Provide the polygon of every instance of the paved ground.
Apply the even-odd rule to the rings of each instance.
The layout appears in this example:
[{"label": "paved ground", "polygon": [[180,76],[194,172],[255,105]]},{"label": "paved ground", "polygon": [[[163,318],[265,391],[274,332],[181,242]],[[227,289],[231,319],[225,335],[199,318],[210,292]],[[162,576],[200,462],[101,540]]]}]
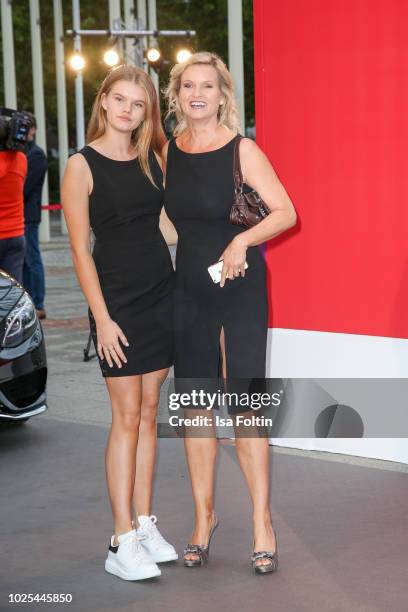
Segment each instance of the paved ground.
[{"label": "paved ground", "polygon": [[[106,492],[104,469],[104,452],[110,419],[110,410],[105,386],[96,360],[84,363],[81,356],[88,337],[87,308],[74,276],[66,238],[57,236],[43,250],[46,267],[47,297],[46,305],[49,316],[44,325],[49,367],[48,412],[20,427],[0,428],[0,468],[1,472],[0,543],[2,554],[0,573],[0,610],[15,609],[101,611],[162,610],[207,612],[211,610],[235,611],[270,610],[301,612],[338,612],[407,611],[406,582],[408,559],[408,541],[406,525],[407,475],[399,464],[275,448],[272,452],[272,509],[278,537],[281,567],[275,576],[253,576],[249,567],[251,536],[249,526],[250,506],[232,445],[221,444],[217,482],[217,508],[221,523],[214,537],[210,565],[198,570],[185,570],[180,562],[164,566],[161,579],[129,584],[104,573],[103,564],[112,523]],[[190,533],[192,521],[190,490],[181,440],[160,439],[156,483],[155,506],[164,533],[181,551]],[[9,593],[73,593],[72,604],[9,604]]]},{"label": "paved ground", "polygon": [[[107,425],[110,421],[110,411],[105,384],[100,374],[99,366],[95,358],[87,362],[83,362],[83,351],[87,343],[89,330],[87,312],[87,306],[80,289],[73,268],[66,237],[61,237],[44,246],[43,252],[46,269],[46,304],[48,316],[43,325],[46,337],[47,354],[49,373],[48,393],[49,411],[47,416],[71,421],[103,424]],[[90,352],[94,354],[93,346]]]}]

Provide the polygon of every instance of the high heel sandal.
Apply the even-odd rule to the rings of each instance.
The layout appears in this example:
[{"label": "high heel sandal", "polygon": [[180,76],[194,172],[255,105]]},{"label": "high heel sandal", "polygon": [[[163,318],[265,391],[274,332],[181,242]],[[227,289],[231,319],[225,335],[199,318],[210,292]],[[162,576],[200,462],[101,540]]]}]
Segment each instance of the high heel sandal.
[{"label": "high heel sandal", "polygon": [[[215,521],[214,521],[209,534],[208,542],[206,546],[194,544],[189,543],[185,549],[183,553],[184,559],[184,567],[197,567],[205,565],[208,562],[209,556],[210,543],[212,535],[215,529],[219,523],[217,516],[215,516]],[[184,557],[188,554],[193,554],[198,556],[198,559],[187,559]]]},{"label": "high heel sandal", "polygon": [[[276,543],[274,552],[266,551],[260,551],[254,552],[251,558],[252,566],[255,572],[255,573],[262,574],[274,572],[278,569],[278,555],[277,538],[276,533],[274,528],[273,530],[274,534]],[[258,564],[255,562],[259,559],[268,559],[268,564]]]}]

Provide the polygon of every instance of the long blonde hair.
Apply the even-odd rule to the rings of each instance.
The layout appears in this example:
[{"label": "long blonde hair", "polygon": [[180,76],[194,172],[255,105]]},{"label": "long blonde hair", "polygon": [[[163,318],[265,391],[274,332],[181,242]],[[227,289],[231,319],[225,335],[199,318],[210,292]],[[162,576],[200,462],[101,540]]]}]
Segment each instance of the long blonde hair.
[{"label": "long blonde hair", "polygon": [[150,76],[143,69],[130,65],[121,65],[114,68],[107,74],[96,95],[87,129],[87,143],[99,138],[106,132],[107,124],[106,111],[102,108],[101,99],[103,94],[108,94],[114,84],[121,80],[130,81],[142,87],[146,94],[145,117],[138,127],[132,132],[131,141],[135,149],[142,169],[151,182],[155,185],[151,172],[149,162],[149,149],[151,148],[159,153],[166,142],[166,138],[162,126],[157,94]]},{"label": "long blonde hair", "polygon": [[237,104],[234,93],[234,88],[231,75],[225,64],[217,54],[204,51],[193,54],[184,62],[174,65],[170,73],[170,80],[164,92],[168,105],[168,109],[166,115],[166,119],[175,113],[177,123],[174,132],[174,137],[180,134],[188,127],[187,122],[180,106],[178,97],[181,85],[181,78],[183,73],[189,66],[199,64],[212,66],[216,69],[218,76],[220,89],[225,98],[225,103],[221,105],[218,114],[219,123],[235,131],[239,130],[239,122]]}]

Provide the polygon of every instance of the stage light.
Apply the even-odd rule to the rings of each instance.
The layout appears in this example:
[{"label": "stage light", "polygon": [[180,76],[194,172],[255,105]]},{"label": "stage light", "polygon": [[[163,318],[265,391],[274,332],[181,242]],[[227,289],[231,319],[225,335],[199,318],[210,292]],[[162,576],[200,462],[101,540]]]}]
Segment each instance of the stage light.
[{"label": "stage light", "polygon": [[176,58],[178,63],[182,63],[188,60],[191,56],[192,55],[190,50],[186,49],[180,49],[177,53]]},{"label": "stage light", "polygon": [[82,70],[83,69],[85,65],[85,61],[84,57],[80,54],[79,53],[75,53],[75,54],[71,56],[69,62],[72,69],[78,72]]},{"label": "stage light", "polygon": [[111,67],[116,66],[119,62],[119,55],[116,49],[112,48],[112,49],[107,50],[104,54],[103,58],[105,63],[106,64]]},{"label": "stage light", "polygon": [[149,63],[153,64],[158,63],[161,57],[161,53],[160,53],[159,49],[155,48],[152,47],[147,50],[146,56]]}]

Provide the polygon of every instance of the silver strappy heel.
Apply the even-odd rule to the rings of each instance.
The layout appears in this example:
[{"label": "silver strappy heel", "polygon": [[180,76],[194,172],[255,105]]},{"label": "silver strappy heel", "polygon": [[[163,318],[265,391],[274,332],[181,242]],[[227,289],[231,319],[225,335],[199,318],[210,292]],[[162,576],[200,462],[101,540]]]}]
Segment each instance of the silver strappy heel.
[{"label": "silver strappy heel", "polygon": [[[219,523],[217,516],[215,516],[215,520],[210,530],[208,542],[206,546],[202,545],[193,544],[189,543],[184,550],[183,554],[184,558],[184,567],[199,567],[204,565],[208,562],[209,556],[210,543],[212,535]],[[194,554],[200,557],[197,559],[186,559],[185,556],[190,553]]]},{"label": "silver strappy heel", "polygon": [[[273,530],[275,537],[276,547],[274,552],[266,551],[258,551],[254,552],[251,558],[252,566],[256,574],[263,574],[267,573],[274,572],[278,569],[278,555],[277,538],[276,533],[274,528]],[[256,561],[261,558],[264,559],[268,559],[268,564],[257,564]]]}]

